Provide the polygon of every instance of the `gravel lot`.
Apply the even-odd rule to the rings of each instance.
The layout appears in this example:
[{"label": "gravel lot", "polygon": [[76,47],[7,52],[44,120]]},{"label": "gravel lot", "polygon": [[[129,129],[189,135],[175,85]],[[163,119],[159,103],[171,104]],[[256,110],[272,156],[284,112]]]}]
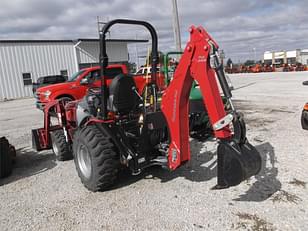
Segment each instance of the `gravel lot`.
[{"label": "gravel lot", "polygon": [[31,149],[30,129],[42,126],[42,113],[35,109],[33,99],[28,99],[0,102],[0,136],[5,135],[18,150],[17,162],[12,176],[0,181],[0,230],[308,230],[308,188],[306,184],[308,177],[308,151],[307,147],[308,131],[301,130],[300,117],[302,106],[308,99],[308,87],[301,84],[303,80],[308,80],[308,72],[298,73],[274,73],[229,75],[235,88],[233,92],[236,107],[245,114],[248,129],[247,133],[250,140],[258,149],[263,157],[263,168],[259,175],[235,187],[219,191],[209,190],[216,183],[215,148],[215,140],[202,143],[192,140],[192,162],[171,173],[159,168],[152,168],[137,177],[122,174],[119,184],[112,191],[93,193],[86,190],[78,178],[73,161],[63,162],[56,162],[51,151],[37,153]]}]

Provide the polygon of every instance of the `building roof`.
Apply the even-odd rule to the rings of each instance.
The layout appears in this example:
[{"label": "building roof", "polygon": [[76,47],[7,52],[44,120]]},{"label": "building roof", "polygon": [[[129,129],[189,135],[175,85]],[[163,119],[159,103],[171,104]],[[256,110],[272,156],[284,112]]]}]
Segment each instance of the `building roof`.
[{"label": "building roof", "polygon": [[70,43],[74,41],[72,40],[52,40],[48,39],[44,40],[30,40],[32,39],[27,40],[21,39],[23,40],[17,40],[11,39],[13,40],[0,40],[0,43],[42,43],[51,42],[66,43]]},{"label": "building roof", "polygon": [[[42,39],[36,40],[36,39],[18,40],[1,40],[0,38],[0,43],[76,43],[76,41],[93,42],[98,42],[99,40],[100,39],[90,38],[78,38],[80,39],[70,40],[64,40],[58,39],[60,40],[54,39],[48,39],[44,40]],[[148,42],[148,40],[134,39],[108,39],[105,41],[110,42],[118,42],[135,43],[144,43]]]},{"label": "building roof", "polygon": [[[118,42],[135,43],[145,43],[149,41],[150,40],[134,39],[106,39],[107,42]],[[80,38],[76,41],[89,42],[98,42],[99,40],[100,39],[92,38]]]}]

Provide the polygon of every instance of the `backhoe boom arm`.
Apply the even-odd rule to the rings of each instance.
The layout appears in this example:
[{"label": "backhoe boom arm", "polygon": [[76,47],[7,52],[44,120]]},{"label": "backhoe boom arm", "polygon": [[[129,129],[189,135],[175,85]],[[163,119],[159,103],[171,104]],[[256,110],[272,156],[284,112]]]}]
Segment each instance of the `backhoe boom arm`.
[{"label": "backhoe boom arm", "polygon": [[[196,28],[192,26],[190,29],[190,40],[185,49],[178,66],[174,74],[174,78],[165,92],[162,99],[162,104],[161,108],[166,118],[168,124],[171,140],[168,157],[169,161],[169,168],[174,169],[178,167],[181,163],[190,160],[189,135],[189,122],[188,118],[189,110],[189,96],[192,83],[195,79],[199,84],[201,93],[202,93],[206,109],[207,109],[211,124],[213,124],[225,117],[226,114],[217,83],[215,74],[215,70],[210,67],[210,59],[211,45],[215,45],[217,49],[218,47],[216,43],[205,30],[201,27]],[[215,137],[222,139],[227,139],[231,137],[231,133],[229,127],[225,125],[222,129],[215,131]]]}]

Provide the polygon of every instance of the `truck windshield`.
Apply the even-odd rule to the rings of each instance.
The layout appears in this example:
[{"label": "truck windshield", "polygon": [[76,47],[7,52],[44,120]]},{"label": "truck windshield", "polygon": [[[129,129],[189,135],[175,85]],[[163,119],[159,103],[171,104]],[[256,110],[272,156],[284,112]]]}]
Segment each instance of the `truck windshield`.
[{"label": "truck windshield", "polygon": [[71,76],[68,78],[68,82],[74,82],[84,71],[85,70],[81,70],[75,73]]}]

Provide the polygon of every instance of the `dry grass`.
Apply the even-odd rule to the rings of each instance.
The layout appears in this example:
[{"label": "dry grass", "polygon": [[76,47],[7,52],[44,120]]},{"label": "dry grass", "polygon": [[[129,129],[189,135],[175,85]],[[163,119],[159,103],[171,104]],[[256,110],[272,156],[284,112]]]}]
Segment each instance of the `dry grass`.
[{"label": "dry grass", "polygon": [[300,202],[301,200],[302,199],[297,196],[293,194],[289,193],[288,192],[283,190],[280,190],[270,199],[274,202],[288,202],[298,204],[299,200]]},{"label": "dry grass", "polygon": [[236,215],[238,216],[241,221],[237,223],[236,229],[242,229],[256,231],[270,231],[275,230],[272,223],[270,223],[254,214],[242,213],[238,212]]},{"label": "dry grass", "polygon": [[306,188],[306,186],[307,182],[302,181],[295,178],[292,179],[294,180],[287,183],[297,186],[299,186],[305,188]]}]

